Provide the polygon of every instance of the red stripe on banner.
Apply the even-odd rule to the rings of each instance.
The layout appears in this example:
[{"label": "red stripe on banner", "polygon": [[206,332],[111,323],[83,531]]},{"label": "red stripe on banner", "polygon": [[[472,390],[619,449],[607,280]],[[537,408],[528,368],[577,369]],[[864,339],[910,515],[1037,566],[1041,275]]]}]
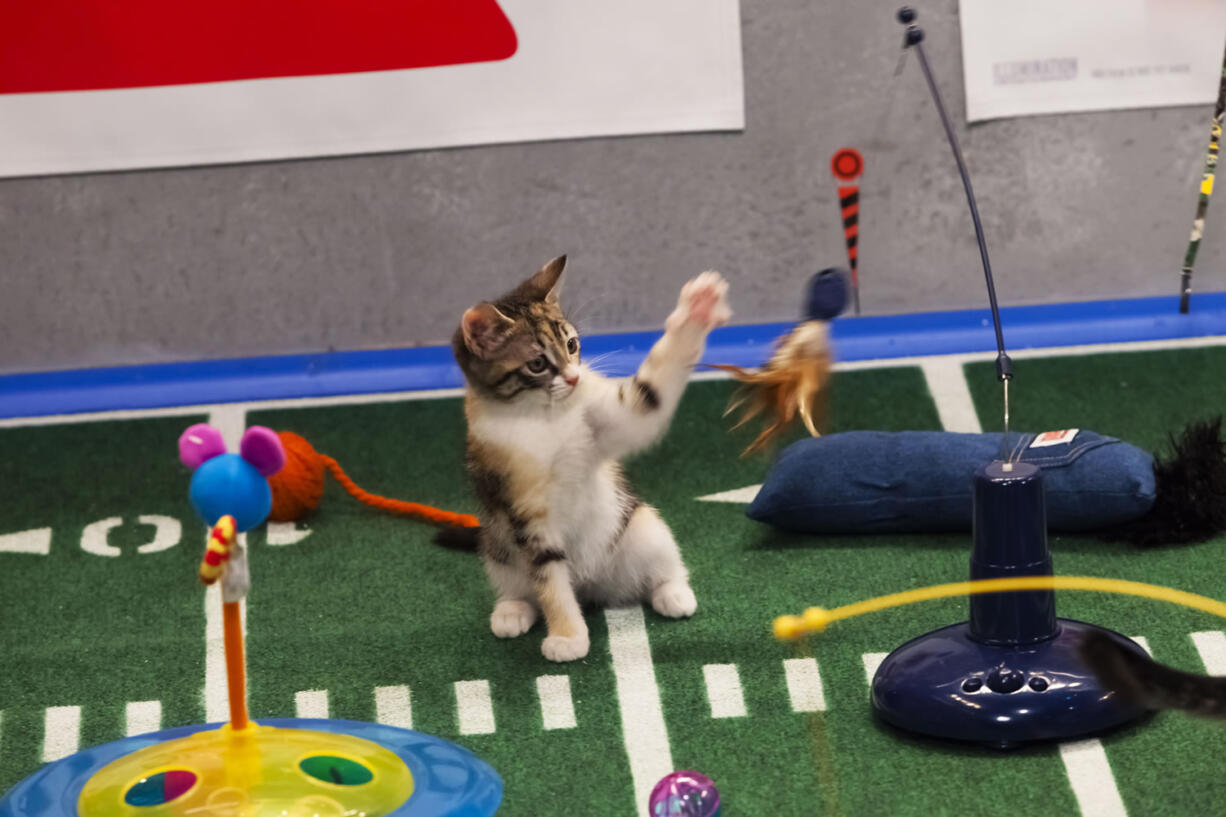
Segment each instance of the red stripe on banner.
[{"label": "red stripe on banner", "polygon": [[0,93],[94,90],[405,69],[508,59],[517,49],[516,33],[495,0],[170,0],[12,0],[0,3]]},{"label": "red stripe on banner", "polygon": [[851,225],[850,227],[846,227],[844,231],[845,233],[845,239],[849,239],[854,237],[858,235],[858,225]]},{"label": "red stripe on banner", "polygon": [[858,214],[858,204],[853,204],[852,206],[846,207],[842,209],[842,214],[843,218]]},{"label": "red stripe on banner", "polygon": [[858,194],[859,189],[858,185],[844,186],[838,186],[838,195],[841,200],[851,195]]},{"label": "red stripe on banner", "polygon": [[854,246],[848,248],[848,254],[853,264],[858,257],[858,248]]}]

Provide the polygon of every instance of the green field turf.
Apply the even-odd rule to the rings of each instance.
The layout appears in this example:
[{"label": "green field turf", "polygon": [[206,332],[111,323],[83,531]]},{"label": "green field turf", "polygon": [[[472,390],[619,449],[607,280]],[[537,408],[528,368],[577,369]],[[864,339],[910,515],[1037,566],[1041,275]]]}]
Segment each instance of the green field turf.
[{"label": "green field turf", "polygon": [[[982,813],[1078,814],[1080,806],[1059,748],[1050,745],[1005,752],[907,738],[873,720],[864,655],[885,653],[912,636],[966,618],[965,599],[947,599],[849,620],[807,644],[784,646],[769,636],[774,616],[967,577],[969,535],[800,537],[750,522],[739,504],[696,499],[762,482],[769,460],[737,456],[750,434],[729,434],[722,412],[733,387],[724,380],[692,383],[671,431],[660,445],[627,464],[631,481],[673,527],[691,572],[700,607],[692,621],[673,621],[642,611],[655,682],[642,699],[626,698],[611,661],[610,627],[628,627],[626,614],[588,613],[593,648],[585,660],[559,666],[540,656],[541,625],[519,640],[497,640],[487,630],[492,596],[476,557],[434,547],[427,526],[381,514],[355,502],[330,480],[320,510],[300,526],[293,544],[272,544],[263,529],[249,534],[253,580],[247,614],[251,711],[255,718],[295,716],[298,700],[323,700],[331,717],[377,720],[376,689],[408,687],[412,727],[460,743],[493,764],[506,784],[503,815],[616,817],[645,812],[635,793],[635,768],[660,755],[633,735],[658,695],[672,767],[703,770],[719,783],[727,815],[962,815]],[[186,502],[188,475],[176,460],[175,438],[196,416],[0,429],[0,622],[0,791],[34,771],[65,735],[45,736],[48,707],[80,707],[80,729],[71,736],[82,748],[123,736],[127,703],[160,701],[163,728],[204,720],[206,603],[196,573],[204,532]],[[1115,435],[1154,451],[1183,423],[1226,406],[1226,348],[1017,360],[1013,427],[1033,431],[1077,426]],[[448,398],[251,410],[245,422],[302,433],[369,491],[474,513],[477,509],[462,470],[464,427],[459,401]],[[1119,795],[1129,815],[1226,814],[1226,786],[1216,762],[1226,748],[1226,727],[1166,712],[1102,738]],[[1217,567],[1223,542],[1144,552],[1086,537],[1052,536],[1057,572],[1147,580],[1222,599],[1226,589]],[[840,371],[833,386],[832,429],[939,429],[938,413],[919,367]],[[1205,670],[1189,633],[1223,630],[1223,622],[1204,614],[1128,597],[1069,592],[1058,597],[1059,615],[1095,621],[1146,639],[1159,659],[1187,669]],[[825,707],[794,712],[783,662],[816,658]],[[567,678],[575,724],[546,729],[538,696],[539,677]],[[999,392],[988,363],[965,368],[978,415],[985,429],[999,427]],[[734,665],[745,713],[713,718],[706,674],[730,674]],[[487,682],[493,721],[461,724],[455,683]],[[138,552],[154,529],[135,520],[143,514],[179,519],[183,541],[157,553]],[[107,542],[116,555],[88,553],[79,544],[88,524],[120,517]],[[52,527],[48,554],[5,552],[13,533]]]}]

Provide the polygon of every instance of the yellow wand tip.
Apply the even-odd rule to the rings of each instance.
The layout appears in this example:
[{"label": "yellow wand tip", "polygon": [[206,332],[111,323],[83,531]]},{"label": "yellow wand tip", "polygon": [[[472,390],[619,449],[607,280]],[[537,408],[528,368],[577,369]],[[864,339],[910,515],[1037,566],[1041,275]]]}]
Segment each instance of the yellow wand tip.
[{"label": "yellow wand tip", "polygon": [[787,615],[776,618],[773,624],[773,631],[777,640],[794,640],[804,633],[803,621],[800,616],[790,615]]},{"label": "yellow wand tip", "polygon": [[830,613],[826,608],[818,607],[810,607],[805,610],[802,617],[805,629],[809,632],[824,632],[831,619]]},{"label": "yellow wand tip", "polygon": [[779,617],[774,621],[773,628],[775,637],[780,640],[794,640],[808,633],[824,631],[831,619],[829,611],[820,607],[812,607],[805,610],[802,616],[788,615]]}]

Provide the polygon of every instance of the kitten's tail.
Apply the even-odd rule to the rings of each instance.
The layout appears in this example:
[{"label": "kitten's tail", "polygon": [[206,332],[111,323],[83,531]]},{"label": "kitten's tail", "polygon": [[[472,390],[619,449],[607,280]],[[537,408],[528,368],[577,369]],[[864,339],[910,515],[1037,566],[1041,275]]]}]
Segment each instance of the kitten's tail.
[{"label": "kitten's tail", "polygon": [[1155,710],[1176,709],[1204,716],[1221,718],[1226,717],[1226,678],[1187,673],[1165,666],[1122,645],[1112,637],[1100,632],[1090,632],[1080,645],[1080,656],[1102,684],[1123,699]]},{"label": "kitten's tail", "polygon": [[478,548],[480,527],[441,527],[436,531],[434,539],[435,543],[448,549],[469,552],[476,552]]}]

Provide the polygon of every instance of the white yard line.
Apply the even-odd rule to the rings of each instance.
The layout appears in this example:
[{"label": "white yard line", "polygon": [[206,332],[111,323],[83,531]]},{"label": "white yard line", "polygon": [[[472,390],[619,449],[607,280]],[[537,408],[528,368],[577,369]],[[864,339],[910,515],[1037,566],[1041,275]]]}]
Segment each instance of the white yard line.
[{"label": "white yard line", "polygon": [[1060,744],[1060,756],[1066,770],[1073,793],[1083,817],[1126,817],[1127,813],[1118,789],[1102,743],[1097,738]]},{"label": "white yard line", "polygon": [[1140,646],[1148,653],[1152,656],[1152,650],[1147,640],[1144,636],[1131,636],[1131,640],[1135,642]]},{"label": "white yard line", "polygon": [[19,553],[45,556],[49,554],[52,536],[52,527],[41,528],[0,535],[0,553]]},{"label": "white yard line", "polygon": [[733,664],[709,664],[703,666],[703,674],[712,718],[724,718],[745,717],[747,712],[737,666]]},{"label": "white yard line", "polygon": [[327,719],[329,715],[329,698],[327,690],[308,690],[296,692],[295,697],[295,704],[296,718],[310,718]]},{"label": "white yard line", "polygon": [[1203,631],[1191,633],[1190,636],[1208,674],[1220,676],[1226,676],[1226,634],[1220,631]]},{"label": "white yard line", "polygon": [[407,729],[412,729],[412,713],[410,689],[407,685],[377,686],[374,691],[376,709],[376,721],[381,724]]},{"label": "white yard line", "polygon": [[862,660],[864,667],[867,681],[870,687],[874,677],[880,665],[889,654],[885,652],[871,652],[862,654]]},{"label": "white yard line", "polygon": [[158,731],[161,727],[162,717],[162,705],[160,700],[127,702],[125,713],[125,735],[132,736]]},{"label": "white yard line", "polygon": [[454,686],[457,708],[458,727],[461,734],[487,734],[494,733],[496,729],[489,684],[487,680],[457,681]]},{"label": "white yard line", "polygon": [[926,361],[920,367],[924,375],[943,427],[947,432],[980,433],[982,429],[964,374],[962,361],[950,358],[939,358]]},{"label": "white yard line", "polygon": [[762,487],[761,483],[744,487],[698,497],[696,501],[733,503],[740,504],[748,504],[752,502]]},{"label": "white yard line", "polygon": [[794,658],[783,660],[786,682],[792,709],[796,712],[808,712],[825,711],[827,707],[817,661],[813,658]]},{"label": "white yard line", "polygon": [[81,706],[56,706],[45,709],[44,726],[44,742],[42,756],[43,762],[51,762],[78,752],[80,738]]},{"label": "white yard line", "polygon": [[313,532],[309,529],[298,530],[296,522],[280,522],[268,521],[266,527],[266,543],[270,546],[285,546],[295,544],[306,538]]},{"label": "white yard line", "polygon": [[205,642],[205,681],[203,693],[206,723],[223,722],[229,720],[228,692],[225,659],[223,616],[220,584],[216,583],[207,587],[204,596],[205,619],[206,623]]},{"label": "white yard line", "polygon": [[543,729],[550,730],[575,728],[577,724],[571,691],[569,675],[547,675],[537,677],[536,684],[541,709]]},{"label": "white yard line", "polygon": [[632,776],[637,813],[644,817],[652,817],[647,810],[647,801],[653,787],[663,776],[674,771],[667,729],[664,719],[642,609],[638,607],[605,611],[609,634],[608,642],[614,671],[624,741]]}]

